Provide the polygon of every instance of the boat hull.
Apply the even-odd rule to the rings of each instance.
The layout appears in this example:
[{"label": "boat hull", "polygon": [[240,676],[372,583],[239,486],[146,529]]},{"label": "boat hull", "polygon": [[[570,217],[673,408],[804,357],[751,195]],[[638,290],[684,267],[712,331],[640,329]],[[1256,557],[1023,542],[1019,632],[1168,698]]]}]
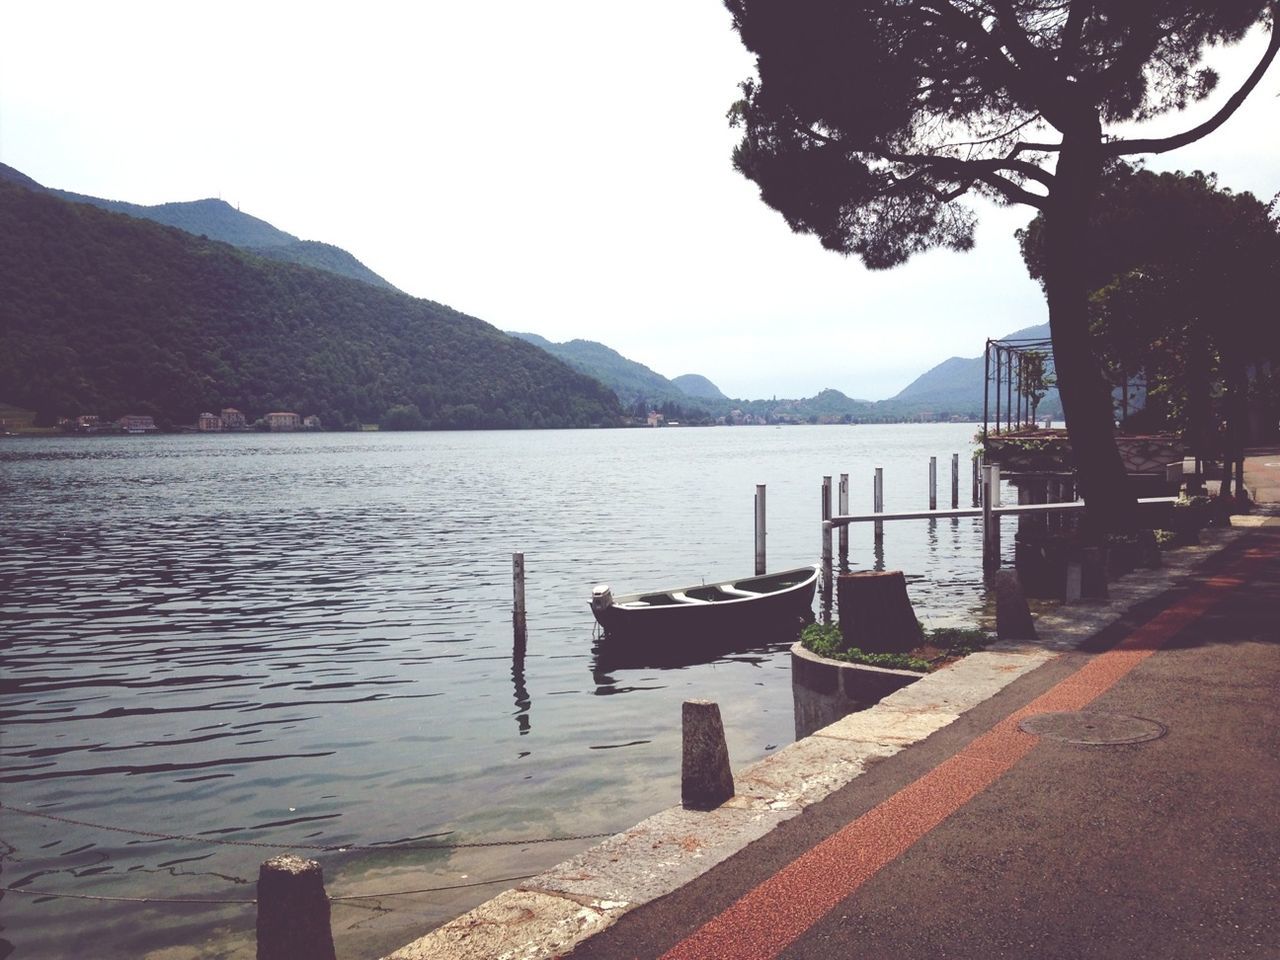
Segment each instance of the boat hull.
[{"label": "boat hull", "polygon": [[[592,604],[593,613],[609,639],[626,639],[659,646],[695,643],[716,647],[749,646],[778,637],[783,630],[794,632],[811,619],[818,572],[815,566],[765,576],[621,597],[606,605]],[[745,586],[776,584],[778,588],[750,596],[726,595],[726,591],[747,593]],[[717,596],[716,601],[682,602],[678,597],[699,597]]]}]

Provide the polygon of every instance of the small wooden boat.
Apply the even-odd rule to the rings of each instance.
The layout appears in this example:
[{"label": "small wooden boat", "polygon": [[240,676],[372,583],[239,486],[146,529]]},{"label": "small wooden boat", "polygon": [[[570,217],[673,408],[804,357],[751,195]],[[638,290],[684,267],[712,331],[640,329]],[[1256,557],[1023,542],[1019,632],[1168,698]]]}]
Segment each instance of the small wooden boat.
[{"label": "small wooden boat", "polygon": [[766,631],[799,624],[811,618],[819,568],[815,565],[765,575],[680,588],[614,596],[608,584],[594,587],[590,603],[593,614],[607,635],[635,636],[657,641],[676,636],[724,640],[735,634],[757,636]]}]

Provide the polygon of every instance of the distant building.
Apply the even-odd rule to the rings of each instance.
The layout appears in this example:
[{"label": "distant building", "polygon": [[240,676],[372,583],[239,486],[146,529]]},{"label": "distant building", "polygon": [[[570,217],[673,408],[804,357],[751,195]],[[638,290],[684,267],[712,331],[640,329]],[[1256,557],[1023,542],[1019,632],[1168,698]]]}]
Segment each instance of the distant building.
[{"label": "distant building", "polygon": [[122,416],[117,422],[118,428],[125,433],[134,434],[157,432],[159,428],[155,424],[152,415],[135,415],[131,414]]},{"label": "distant building", "polygon": [[265,415],[264,420],[269,430],[275,432],[281,432],[299,430],[302,424],[300,416],[293,412],[272,412]]},{"label": "distant building", "polygon": [[305,429],[312,430],[318,430],[322,428],[322,423],[320,418],[316,415],[312,414],[303,418],[302,425]]},{"label": "distant building", "polygon": [[203,412],[198,416],[197,427],[200,432],[220,432],[224,430],[224,422],[221,416],[208,412]]},{"label": "distant building", "polygon": [[97,415],[78,415],[78,416],[59,419],[58,426],[62,431],[72,433],[101,433],[113,428],[103,423]]},{"label": "distant building", "polygon": [[224,430],[243,430],[247,428],[248,424],[245,416],[242,412],[235,408],[225,408],[221,410],[220,417]]},{"label": "distant building", "polygon": [[649,426],[654,427],[664,426],[664,415],[659,412],[649,412],[647,420]]}]

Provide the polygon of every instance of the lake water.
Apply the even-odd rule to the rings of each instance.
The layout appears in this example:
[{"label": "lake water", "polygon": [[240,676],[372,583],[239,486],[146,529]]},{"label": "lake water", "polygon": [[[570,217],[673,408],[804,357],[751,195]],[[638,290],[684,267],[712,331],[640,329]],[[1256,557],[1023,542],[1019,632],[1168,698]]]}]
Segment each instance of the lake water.
[{"label": "lake water", "polygon": [[[736,767],[795,739],[786,642],[679,669],[603,670],[587,603],[593,583],[610,582],[617,592],[737,577],[752,572],[754,485],[767,484],[769,569],[819,561],[821,476],[851,474],[851,510],[870,511],[873,467],[885,467],[887,510],[927,507],[927,458],[939,457],[939,506],[948,506],[951,453],[960,453],[962,506],[968,503],[972,424],[601,431],[267,435],[22,439],[0,441],[0,664],[3,668],[0,851],[3,893],[0,959],[81,956],[169,959],[253,957],[254,909],[249,904],[135,904],[134,898],[252,900],[259,862],[288,849],[320,859],[331,896],[378,896],[334,903],[333,926],[341,958],[377,957],[506,887],[467,885],[534,873],[590,845],[588,838],[536,844],[535,839],[620,831],[679,800],[680,703],[695,696],[719,701]],[[883,564],[925,577],[911,585],[912,602],[927,624],[973,623],[983,603],[977,520],[887,523]],[[528,646],[523,659],[512,656],[512,552],[527,558]],[[872,529],[851,528],[853,567],[873,566]],[[512,845],[389,850],[386,844],[486,843],[515,840]]]}]

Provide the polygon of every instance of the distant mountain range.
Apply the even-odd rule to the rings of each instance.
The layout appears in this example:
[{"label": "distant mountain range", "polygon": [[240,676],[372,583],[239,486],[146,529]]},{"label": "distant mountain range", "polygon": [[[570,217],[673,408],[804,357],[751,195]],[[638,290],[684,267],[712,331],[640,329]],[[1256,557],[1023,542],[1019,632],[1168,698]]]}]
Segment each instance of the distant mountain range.
[{"label": "distant mountain range", "polygon": [[302,240],[262,220],[240,211],[220,199],[206,199],[149,206],[101,198],[45,187],[30,177],[4,164],[0,164],[0,178],[37,191],[42,191],[72,202],[88,204],[110,211],[175,227],[193,235],[230,244],[265,258],[312,267],[388,289],[397,289],[345,250],[322,242]]},{"label": "distant mountain range", "polygon": [[50,425],[62,416],[150,415],[163,428],[195,423],[199,414],[233,406],[253,419],[277,410],[319,416],[324,427],[385,426],[443,428],[577,427],[620,424],[622,415],[612,391],[537,348],[440,304],[325,270],[269,259],[165,225],[67,200],[9,176],[0,180],[0,401],[36,413],[36,425]]},{"label": "distant mountain range", "polygon": [[[452,392],[458,358],[454,350],[468,342],[507,357],[512,353],[488,338],[503,336],[487,324],[434,303],[407,297],[345,250],[325,243],[305,241],[216,198],[146,206],[47,188],[21,172],[0,163],[0,185],[12,185],[59,201],[80,204],[177,229],[200,240],[228,244],[257,257],[357,281],[397,297],[395,314],[407,303],[436,317],[449,317],[452,324],[477,325],[487,332],[478,339],[446,333],[443,343],[414,348],[425,368],[403,368],[404,385],[398,386],[370,370],[364,375],[388,389],[371,390],[367,385],[343,387],[364,395],[362,402],[321,404],[331,417],[344,421],[378,419],[381,403],[417,408],[422,418],[402,414],[400,421],[430,425],[458,425],[456,418],[436,416],[433,411],[457,408],[457,400],[473,409],[466,416],[477,425],[527,425],[608,420],[597,395],[570,417],[563,413],[534,416],[539,403],[522,401],[496,410],[473,402],[475,390]],[[607,387],[622,413],[641,420],[654,408],[685,422],[867,422],[912,419],[980,419],[983,412],[983,357],[951,358],[928,370],[894,397],[876,402],[850,398],[838,390],[827,389],[810,398],[757,400],[730,399],[706,377],[690,373],[669,379],[600,343],[579,339],[557,344],[535,333],[511,332],[508,336],[538,349],[522,356],[548,355],[576,372]],[[61,409],[73,401],[82,406],[93,398],[109,407],[146,405],[143,395],[103,388],[86,370],[73,366],[60,371],[56,360],[58,343],[50,341],[28,359],[37,366],[23,375],[37,394],[43,389],[46,408],[55,396]],[[104,248],[115,239],[135,253],[150,244],[153,255],[169,258],[210,256],[187,243],[175,246],[83,215],[69,219],[84,236],[63,238],[69,241]],[[249,403],[232,390],[215,395],[216,391],[171,391],[168,399],[149,404],[172,418],[189,415],[171,407],[181,393],[184,403],[215,407],[217,403]],[[297,306],[269,298],[245,309],[244,319],[268,331]],[[111,324],[120,318],[108,316],[107,303],[99,302],[93,311],[93,326],[73,335],[93,340],[112,335]],[[388,309],[361,303],[360,336],[371,346],[380,341],[378,311]],[[301,392],[296,385],[288,390],[267,391],[262,398],[279,397],[278,405],[301,405],[320,397],[321,391]],[[220,377],[225,386],[236,382],[237,367],[245,364],[245,356],[219,349],[215,367],[233,375]],[[261,281],[249,281],[246,269],[252,274],[252,261],[217,259],[219,270],[238,278],[235,282],[261,286]],[[122,290],[131,284],[118,280],[109,286],[110,300],[125,315],[136,311]],[[136,271],[129,276],[148,277],[145,262],[130,263],[127,249],[106,258],[121,269]],[[203,360],[191,357],[188,343],[174,377],[197,376]],[[343,311],[326,308],[323,312],[335,325],[322,334],[337,344],[343,336]],[[200,316],[213,325],[223,321],[203,303],[175,311],[180,315]],[[1039,407],[1041,416],[1062,417],[1057,392],[1051,390]],[[1005,339],[1048,337],[1047,324],[1010,333]],[[58,238],[37,231],[39,243],[49,245],[43,254],[56,263]],[[153,342],[171,342],[170,331],[157,327],[146,332]],[[260,357],[253,362],[257,375],[271,381],[268,360]],[[257,358],[251,331],[247,327],[242,345]],[[22,402],[21,391],[0,393],[0,401]],[[80,377],[78,388],[56,382],[59,376]],[[350,292],[308,295],[337,297],[352,307]],[[28,287],[9,302],[40,296]],[[279,343],[282,364],[293,353],[289,344]],[[26,225],[18,224],[8,240],[19,242]],[[151,298],[157,291],[144,286],[132,294]],[[305,281],[295,274],[289,281],[309,287],[318,281]],[[559,381],[564,378],[551,367],[542,372]],[[405,358],[397,353],[391,365],[398,368]],[[560,383],[555,393],[578,389]],[[401,337],[413,327],[412,323],[392,336]],[[449,371],[444,375],[426,373],[427,369]],[[31,205],[18,203],[16,208],[28,212]],[[40,315],[39,304],[32,303],[35,317]],[[59,281],[65,298],[67,282]],[[181,292],[165,291],[181,300]],[[39,215],[57,220],[51,212]],[[38,339],[45,331],[33,330]],[[527,375],[516,378],[527,384]],[[141,342],[137,349],[149,352]]]},{"label": "distant mountain range", "polygon": [[[810,398],[758,400],[729,399],[707,378],[691,373],[670,380],[602,344],[581,339],[558,344],[536,334],[511,332],[512,336],[529,341],[612,389],[625,409],[673,407],[687,421],[697,421],[698,417],[724,417],[737,410],[748,417],[774,420],[875,422],[909,419],[952,419],[981,420],[983,413],[984,371],[982,355],[970,358],[953,357],[931,368],[893,397],[875,402],[851,398],[837,390],[827,389]],[[1056,389],[1050,389],[1037,410],[1040,416],[1061,419],[1061,408]],[[1001,339],[1043,339],[1049,336],[1047,323],[1012,332]]]},{"label": "distant mountain range", "polygon": [[[980,420],[983,412],[984,358],[980,355],[972,358],[952,357],[930,369],[893,397],[877,404],[877,408],[894,410],[905,416],[933,413],[967,413]],[[1038,417],[1062,419],[1061,402],[1056,388],[1050,388],[1038,408]],[[1051,336],[1048,323],[1021,329],[1000,338],[1004,340],[1026,340],[1047,339]]]}]

